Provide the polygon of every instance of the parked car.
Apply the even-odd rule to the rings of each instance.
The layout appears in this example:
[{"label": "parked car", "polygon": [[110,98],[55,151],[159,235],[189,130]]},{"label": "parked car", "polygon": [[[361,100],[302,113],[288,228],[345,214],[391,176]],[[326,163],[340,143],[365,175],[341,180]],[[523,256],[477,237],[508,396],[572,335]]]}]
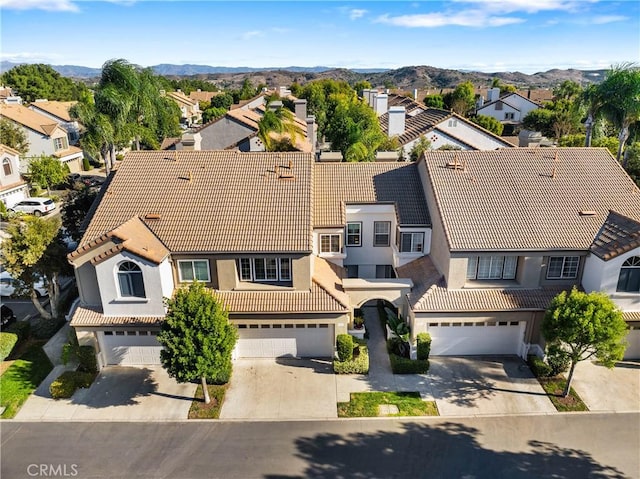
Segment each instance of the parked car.
[{"label": "parked car", "polygon": [[85,176],[81,178],[81,180],[85,185],[91,187],[96,186],[100,186],[105,182],[105,178],[100,176]]},{"label": "parked car", "polygon": [[0,325],[5,326],[6,326],[16,321],[16,317],[12,309],[5,305],[2,305],[0,309],[1,309],[1,316]]},{"label": "parked car", "polygon": [[41,197],[32,197],[21,201],[8,209],[11,212],[20,212],[33,214],[36,216],[40,216],[48,214],[54,211],[56,208],[54,201],[49,198]]},{"label": "parked car", "polygon": [[[12,277],[8,271],[5,270],[0,273],[0,296],[11,296],[15,294],[18,288],[17,281]],[[34,285],[34,288],[38,297],[48,296],[48,291],[46,283],[44,278],[39,278]]]}]

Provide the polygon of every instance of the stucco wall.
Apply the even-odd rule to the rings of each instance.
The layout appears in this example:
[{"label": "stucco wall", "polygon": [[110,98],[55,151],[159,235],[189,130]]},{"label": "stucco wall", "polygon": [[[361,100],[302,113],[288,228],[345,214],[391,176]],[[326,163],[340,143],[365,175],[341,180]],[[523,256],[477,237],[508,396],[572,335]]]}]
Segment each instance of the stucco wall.
[{"label": "stucco wall", "polygon": [[479,150],[492,150],[505,147],[504,143],[498,140],[489,134],[477,129],[458,119],[449,119],[438,124],[438,129],[446,133],[449,133],[457,138],[459,138]]},{"label": "stucco wall", "polygon": [[629,258],[635,256],[640,256],[640,247],[619,256],[608,261],[602,261],[594,255],[589,255],[586,260],[584,270],[582,285],[586,291],[603,291],[610,295],[611,299],[624,311],[640,311],[640,293],[631,293],[617,292],[616,290],[622,264]]}]

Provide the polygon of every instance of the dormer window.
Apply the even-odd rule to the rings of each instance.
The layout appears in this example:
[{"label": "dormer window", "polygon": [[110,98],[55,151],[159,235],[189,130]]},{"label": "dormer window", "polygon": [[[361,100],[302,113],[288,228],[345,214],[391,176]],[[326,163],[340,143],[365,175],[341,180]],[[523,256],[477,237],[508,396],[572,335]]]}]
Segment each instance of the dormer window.
[{"label": "dormer window", "polygon": [[129,297],[146,298],[142,271],[138,265],[130,261],[125,261],[119,265],[117,274],[120,292],[120,297]]},{"label": "dormer window", "polygon": [[65,137],[61,137],[57,138],[54,138],[54,147],[55,151],[66,150],[68,147],[67,138]]},{"label": "dormer window", "polygon": [[620,271],[617,287],[617,292],[627,292],[636,293],[640,292],[640,256],[635,256],[627,259],[623,264]]}]

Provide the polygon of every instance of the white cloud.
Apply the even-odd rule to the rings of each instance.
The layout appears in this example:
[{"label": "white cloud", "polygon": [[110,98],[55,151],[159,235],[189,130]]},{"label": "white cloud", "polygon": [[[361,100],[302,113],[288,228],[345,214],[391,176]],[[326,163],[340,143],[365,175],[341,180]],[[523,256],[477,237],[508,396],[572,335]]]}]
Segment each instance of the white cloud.
[{"label": "white cloud", "polygon": [[50,11],[77,12],[80,9],[70,0],[0,0],[0,8],[4,9],[19,10],[31,10],[36,9]]},{"label": "white cloud", "polygon": [[248,31],[242,34],[241,37],[244,40],[249,40],[258,37],[263,36],[263,32],[258,30],[254,30],[252,31]]},{"label": "white cloud", "polygon": [[466,10],[453,13],[441,13],[415,14],[395,16],[383,15],[377,18],[376,22],[398,26],[412,28],[433,28],[447,26],[482,27],[495,27],[513,24],[521,23],[525,20],[514,17],[496,16],[488,15],[480,10]]},{"label": "white cloud", "polygon": [[600,0],[451,0],[456,3],[469,4],[488,12],[506,14],[515,12],[534,13],[542,11],[578,11],[584,7],[587,3],[595,3]]},{"label": "white cloud", "polygon": [[52,54],[36,52],[17,52],[13,53],[9,52],[0,52],[0,59],[4,61],[8,61],[16,63],[26,62],[29,63],[41,62],[46,63],[54,62],[62,60],[62,55],[56,54]]},{"label": "white cloud", "polygon": [[590,18],[587,22],[588,24],[592,24],[596,25],[612,23],[628,20],[628,17],[620,15],[601,15]]},{"label": "white cloud", "polygon": [[367,12],[367,10],[363,9],[351,9],[349,12],[349,17],[351,20],[355,20],[360,18],[364,16]]}]

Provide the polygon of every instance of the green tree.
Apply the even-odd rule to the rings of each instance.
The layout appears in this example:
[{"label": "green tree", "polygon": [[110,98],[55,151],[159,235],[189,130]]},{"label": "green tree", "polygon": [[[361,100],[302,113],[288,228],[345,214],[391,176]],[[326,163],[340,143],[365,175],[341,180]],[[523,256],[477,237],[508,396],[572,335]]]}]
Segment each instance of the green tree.
[{"label": "green tree", "polygon": [[[57,282],[57,276],[52,273],[47,262],[52,259],[50,246],[56,237],[60,226],[60,221],[56,218],[48,219],[25,215],[21,218],[12,218],[7,227],[9,238],[4,240],[0,246],[0,258],[5,269],[26,288],[30,290],[30,297],[39,314],[47,320],[57,316],[57,307],[59,303],[59,286]],[[39,276],[46,276],[49,281],[48,286],[50,297],[51,313],[47,312],[40,302],[36,291],[33,287]],[[47,270],[50,274],[46,275]]]},{"label": "green tree", "polygon": [[78,191],[72,191],[62,208],[61,214],[62,218],[62,224],[68,233],[76,242],[80,242],[84,232],[83,228],[88,212],[97,196],[97,190],[85,187]]},{"label": "green tree", "polygon": [[450,99],[450,108],[457,113],[466,117],[471,112],[472,112],[475,106],[475,90],[473,85],[469,80],[458,85],[451,94]]},{"label": "green tree", "polygon": [[29,148],[29,143],[26,134],[23,129],[11,121],[10,121],[5,118],[0,118],[0,143],[1,143],[16,150],[23,155],[26,154]]},{"label": "green tree", "polygon": [[32,182],[34,182],[42,188],[46,188],[49,195],[51,195],[50,188],[54,185],[63,183],[69,173],[68,167],[55,158],[50,156],[42,155],[40,157],[30,159],[28,169],[28,173]]},{"label": "green tree", "polygon": [[227,111],[233,103],[233,96],[225,92],[224,94],[213,96],[210,102],[210,106],[216,108],[223,108]]},{"label": "green tree", "polygon": [[491,85],[491,88],[496,88],[496,87],[500,89],[500,95],[502,95],[508,93],[513,93],[517,91],[517,89],[514,85],[508,84],[503,84],[501,80],[498,78],[493,78]]},{"label": "green tree", "polygon": [[581,361],[594,357],[608,368],[612,368],[616,362],[622,359],[626,345],[624,339],[627,333],[627,328],[621,312],[606,294],[597,292],[587,293],[579,291],[575,287],[568,293],[564,290],[554,298],[545,314],[542,326],[542,332],[547,342],[559,346],[564,351],[570,360],[570,369],[563,394],[565,398],[569,393],[576,364]]},{"label": "green tree", "polygon": [[471,121],[499,136],[503,133],[504,125],[500,121],[495,118],[489,116],[483,115],[478,115],[470,120]]},{"label": "green tree", "polygon": [[582,94],[582,88],[577,82],[570,80],[565,80],[556,88],[552,91],[556,100],[560,99],[565,100],[572,101],[580,98]]},{"label": "green tree", "polygon": [[223,108],[211,107],[203,110],[202,114],[202,118],[203,124],[213,120],[221,117],[225,115],[228,109]]},{"label": "green tree", "polygon": [[433,94],[431,95],[427,95],[423,100],[423,102],[427,107],[439,109],[444,109],[444,103],[443,96],[439,94]]},{"label": "green tree", "polygon": [[295,115],[289,110],[283,107],[280,107],[275,110],[267,109],[258,124],[258,136],[262,141],[267,151],[292,151],[295,147],[297,138],[303,134],[301,127],[295,122]]},{"label": "green tree", "polygon": [[157,339],[164,348],[161,352],[161,363],[171,376],[179,382],[201,381],[206,403],[210,402],[207,386],[207,381],[219,384],[227,383],[230,378],[232,370],[231,355],[237,339],[237,330],[229,322],[226,308],[211,290],[206,289],[201,283],[193,283],[187,288],[177,289],[173,298],[167,300],[168,311]]},{"label": "green tree", "polygon": [[431,143],[426,137],[422,136],[414,143],[409,153],[409,157],[411,161],[417,161],[423,154],[425,152],[430,149]]},{"label": "green tree", "polygon": [[361,97],[363,93],[363,90],[372,88],[372,86],[370,82],[365,80],[360,80],[353,85],[353,88],[358,96]]},{"label": "green tree", "polygon": [[555,121],[555,113],[549,109],[539,108],[528,113],[523,119],[523,127],[528,130],[540,132],[545,136],[553,136],[554,132],[553,126]]},{"label": "green tree", "polygon": [[3,74],[0,78],[2,84],[12,87],[26,102],[33,102],[37,99],[43,99],[65,101],[81,100],[84,96],[88,94],[88,88],[83,83],[74,81],[61,75],[48,65],[42,64],[22,64],[14,67]]}]

